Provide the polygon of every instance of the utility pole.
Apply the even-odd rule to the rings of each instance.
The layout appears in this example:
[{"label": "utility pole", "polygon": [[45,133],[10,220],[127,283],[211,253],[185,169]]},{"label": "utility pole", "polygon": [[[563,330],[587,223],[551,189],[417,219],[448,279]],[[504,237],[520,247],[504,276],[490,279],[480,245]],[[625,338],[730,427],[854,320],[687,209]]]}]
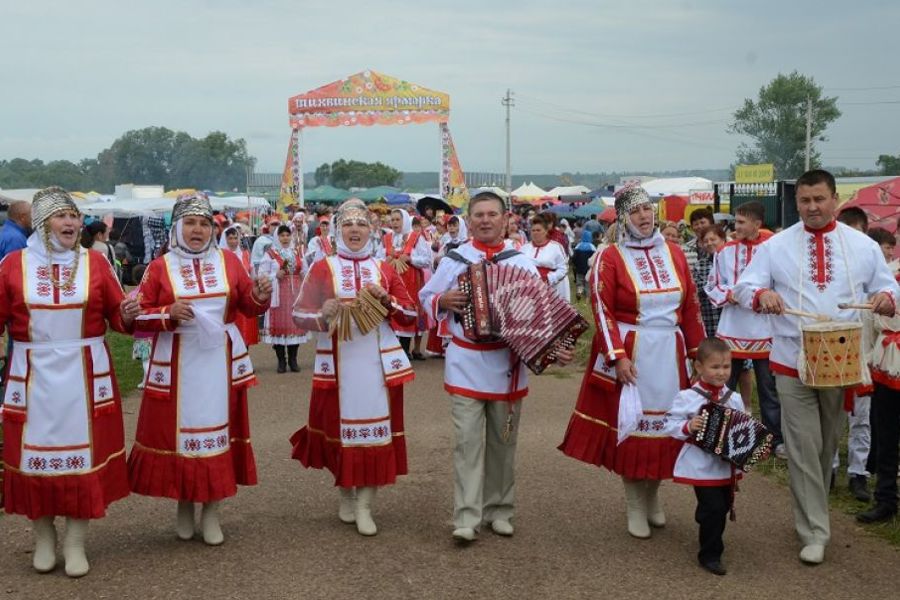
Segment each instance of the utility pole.
[{"label": "utility pole", "polygon": [[510,109],[514,104],[511,90],[507,88],[506,96],[501,100],[501,104],[506,107],[506,172],[505,187],[507,193],[511,193],[512,189],[511,170],[511,153],[510,120]]},{"label": "utility pole", "polygon": [[812,104],[811,97],[807,96],[806,119],[805,153],[805,171],[810,171],[811,151],[811,140],[812,118]]}]

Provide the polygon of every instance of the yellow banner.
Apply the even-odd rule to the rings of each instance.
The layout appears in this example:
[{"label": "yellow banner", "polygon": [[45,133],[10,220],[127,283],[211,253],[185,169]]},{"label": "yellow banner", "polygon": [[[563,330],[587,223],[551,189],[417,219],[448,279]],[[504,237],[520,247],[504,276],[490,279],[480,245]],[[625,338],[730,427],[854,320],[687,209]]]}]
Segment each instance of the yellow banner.
[{"label": "yellow banner", "polygon": [[735,183],[769,183],[774,181],[774,164],[766,163],[767,164],[737,165],[735,168]]}]

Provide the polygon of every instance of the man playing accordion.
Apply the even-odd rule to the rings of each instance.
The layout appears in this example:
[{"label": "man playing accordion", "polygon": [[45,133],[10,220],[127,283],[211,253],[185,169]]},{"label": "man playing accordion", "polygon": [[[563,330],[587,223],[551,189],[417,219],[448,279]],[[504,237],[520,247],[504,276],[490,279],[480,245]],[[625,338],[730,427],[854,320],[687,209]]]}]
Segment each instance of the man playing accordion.
[{"label": "man playing accordion", "polygon": [[[474,342],[465,338],[462,325],[451,313],[460,313],[468,302],[466,294],[458,289],[458,277],[472,264],[487,261],[518,267],[539,277],[531,260],[517,251],[504,238],[507,218],[503,199],[486,191],[470,199],[468,211],[472,240],[464,243],[442,260],[436,272],[420,292],[421,304],[432,319],[446,322],[452,337],[446,353],[445,388],[452,396],[452,415],[456,437],[454,453],[454,538],[462,542],[473,541],[482,522],[490,523],[494,533],[506,536],[513,535],[512,519],[514,512],[514,461],[521,401],[528,392],[525,367],[502,341]],[[568,362],[573,357],[570,350],[557,350],[558,362]]]}]

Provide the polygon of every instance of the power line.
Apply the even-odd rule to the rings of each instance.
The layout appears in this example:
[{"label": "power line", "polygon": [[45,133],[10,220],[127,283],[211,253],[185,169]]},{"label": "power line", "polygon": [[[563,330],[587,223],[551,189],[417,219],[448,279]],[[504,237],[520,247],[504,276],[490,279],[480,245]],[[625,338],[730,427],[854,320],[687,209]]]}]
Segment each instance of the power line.
[{"label": "power line", "polygon": [[886,86],[858,87],[833,87],[823,88],[824,90],[831,91],[874,91],[879,90],[900,89],[900,85],[890,85]]},{"label": "power line", "polygon": [[543,104],[569,112],[589,116],[604,118],[618,118],[631,119],[654,118],[666,118],[682,116],[694,116],[735,110],[735,107],[726,107],[696,111],[678,113],[658,114],[634,114],[630,115],[626,114],[600,113],[585,111],[568,107],[558,103],[541,99],[524,94],[518,93],[518,98]]},{"label": "power line", "polygon": [[[714,148],[727,151],[733,151],[734,147],[725,147],[712,142],[686,136],[680,133],[678,138],[668,137],[647,131],[647,127],[614,126],[613,129],[665,142],[696,146],[708,148]],[[571,119],[563,117],[551,115],[517,107],[517,110],[543,118],[555,121],[599,128],[605,128],[603,124],[592,123],[587,121]]]},{"label": "power line", "polygon": [[843,102],[839,102],[840,105],[885,105],[900,104],[900,100],[886,100],[882,101],[859,101]]},{"label": "power line", "polygon": [[605,123],[593,121],[570,119],[562,117],[556,117],[535,111],[519,107],[524,112],[528,112],[532,114],[579,124],[602,128],[625,129],[647,129],[651,130],[658,129],[668,129],[684,127],[692,127],[713,124],[719,124],[728,122],[728,119],[718,119],[705,121],[669,124],[644,125],[634,124],[612,123]]}]

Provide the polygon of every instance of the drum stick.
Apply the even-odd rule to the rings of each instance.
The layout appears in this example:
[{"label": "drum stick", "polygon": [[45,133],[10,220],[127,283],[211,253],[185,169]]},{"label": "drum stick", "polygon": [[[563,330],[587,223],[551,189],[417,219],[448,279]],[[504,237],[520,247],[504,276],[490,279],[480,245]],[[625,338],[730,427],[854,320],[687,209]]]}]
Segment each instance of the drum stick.
[{"label": "drum stick", "polygon": [[839,309],[852,309],[873,310],[874,306],[868,303],[839,303],[838,306]]},{"label": "drum stick", "polygon": [[796,316],[805,317],[814,319],[818,321],[828,321],[832,319],[825,315],[785,308],[784,313]]}]

